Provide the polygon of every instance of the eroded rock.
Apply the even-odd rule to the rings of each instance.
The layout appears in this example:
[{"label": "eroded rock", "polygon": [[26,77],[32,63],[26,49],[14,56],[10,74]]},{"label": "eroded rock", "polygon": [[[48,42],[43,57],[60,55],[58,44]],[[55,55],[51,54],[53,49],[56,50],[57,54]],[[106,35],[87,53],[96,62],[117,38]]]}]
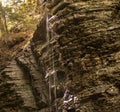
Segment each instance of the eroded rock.
[{"label": "eroded rock", "polygon": [[[46,4],[49,11],[49,16],[53,18],[46,24],[46,14],[43,18],[36,30],[29,46],[12,62],[16,63],[12,67],[12,63],[7,67],[6,67],[1,76],[1,86],[0,94],[5,94],[7,90],[9,96],[6,98],[12,98],[13,104],[14,106],[11,106],[12,102],[7,101],[4,96],[1,100],[1,112],[5,111],[6,112],[10,111],[10,109],[14,110],[15,107],[15,112],[50,112],[50,107],[55,112],[55,104],[57,101],[59,112],[61,112],[62,98],[63,93],[68,85],[72,88],[72,92],[79,98],[78,110],[81,112],[120,112],[120,75],[119,77],[120,71],[120,21],[116,15],[116,10],[119,10],[119,0],[94,0],[90,1],[70,0],[54,0]],[[15,104],[16,100],[20,106],[17,107]],[[13,88],[13,93],[10,94],[10,92]],[[4,100],[7,102],[3,105]],[[10,85],[6,88],[6,84]],[[51,95],[49,93],[51,87]],[[49,27],[46,30],[46,25]],[[21,101],[15,99],[19,98]],[[17,67],[18,72],[14,70],[16,70]],[[58,91],[55,93],[55,89]],[[13,75],[13,70],[15,73]],[[50,76],[50,81],[49,78],[49,74]],[[57,94],[57,98],[55,94]]]}]

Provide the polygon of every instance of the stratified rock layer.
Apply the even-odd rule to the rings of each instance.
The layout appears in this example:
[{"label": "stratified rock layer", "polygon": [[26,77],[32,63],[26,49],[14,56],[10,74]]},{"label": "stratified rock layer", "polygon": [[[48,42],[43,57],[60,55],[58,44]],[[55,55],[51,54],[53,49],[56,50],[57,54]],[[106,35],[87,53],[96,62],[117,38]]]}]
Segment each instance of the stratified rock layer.
[{"label": "stratified rock layer", "polygon": [[[1,80],[0,98],[1,98],[0,104],[1,112],[6,112],[10,111],[17,112],[50,112],[49,108],[50,98],[52,101],[52,105],[51,109],[55,112],[54,107],[56,101],[59,109],[58,112],[61,112],[60,108],[62,104],[61,105],[61,100],[66,86],[71,86],[73,94],[79,97],[79,101],[78,108],[80,112],[120,112],[120,19],[119,21],[120,13],[120,4],[118,0],[94,0],[90,1],[78,0],[54,0],[46,4],[47,9],[48,7],[49,17],[48,24],[46,21],[46,16],[44,16],[37,28],[31,41],[30,45],[14,60],[2,72],[0,76]],[[57,91],[56,96],[54,92],[55,86]],[[57,80],[54,83],[54,77]],[[50,97],[50,89],[52,92]]]}]

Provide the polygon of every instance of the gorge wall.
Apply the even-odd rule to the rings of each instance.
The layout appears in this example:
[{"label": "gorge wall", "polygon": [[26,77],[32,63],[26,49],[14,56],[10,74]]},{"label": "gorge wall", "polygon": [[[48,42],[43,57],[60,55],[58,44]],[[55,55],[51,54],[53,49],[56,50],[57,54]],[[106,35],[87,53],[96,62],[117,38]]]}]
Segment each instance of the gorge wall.
[{"label": "gorge wall", "polygon": [[[79,102],[78,106],[79,112],[120,112],[120,18],[120,1],[116,0],[53,0],[46,3],[46,7],[49,13],[48,14],[49,18],[47,19],[46,13],[37,28],[29,45],[14,59],[11,62],[0,74],[0,112],[50,112],[50,108],[49,103],[51,103],[51,108],[53,112],[55,112],[55,104],[57,102],[58,112],[61,112],[62,98],[66,87],[71,87],[73,94],[79,98]],[[56,95],[54,92],[56,89]],[[49,93],[51,90],[51,96]]]}]

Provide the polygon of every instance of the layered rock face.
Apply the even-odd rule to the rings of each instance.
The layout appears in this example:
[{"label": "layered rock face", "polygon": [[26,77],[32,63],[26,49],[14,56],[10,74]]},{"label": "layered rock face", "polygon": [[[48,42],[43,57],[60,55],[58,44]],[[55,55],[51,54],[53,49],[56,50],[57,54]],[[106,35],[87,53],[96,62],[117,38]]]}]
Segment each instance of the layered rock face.
[{"label": "layered rock face", "polygon": [[[48,8],[48,20],[46,15],[44,16],[37,28],[31,41],[27,48],[1,72],[0,99],[1,97],[0,106],[0,111],[3,112],[50,112],[50,110],[57,112],[61,112],[60,106],[62,105],[61,100],[66,87],[71,87],[73,94],[77,96],[79,100],[78,106],[79,112],[120,112],[120,19],[119,21],[120,13],[120,4],[118,0],[77,0],[54,0],[46,3],[46,7]],[[55,111],[55,106],[57,108]]]}]

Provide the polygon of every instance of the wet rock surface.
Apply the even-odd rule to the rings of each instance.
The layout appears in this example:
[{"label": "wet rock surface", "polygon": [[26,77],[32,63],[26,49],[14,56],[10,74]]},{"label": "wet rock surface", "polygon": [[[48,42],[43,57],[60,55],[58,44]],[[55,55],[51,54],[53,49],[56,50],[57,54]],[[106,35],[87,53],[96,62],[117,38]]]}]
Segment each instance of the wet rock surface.
[{"label": "wet rock surface", "polygon": [[[0,106],[0,112],[50,112],[49,107],[50,100],[49,87],[51,88],[51,102],[53,111],[55,112],[54,107],[56,101],[59,109],[62,104],[62,97],[66,87],[71,86],[73,94],[79,98],[78,108],[77,109],[81,112],[120,112],[120,35],[119,4],[119,0],[94,0],[90,1],[71,0],[54,0],[46,4],[47,9],[48,7],[50,17],[49,18],[49,23],[46,23],[46,16],[44,16],[37,28],[31,41],[27,48],[1,72],[0,79],[1,84],[0,87],[0,99],[1,97]],[[56,89],[57,95],[55,96],[54,90]],[[54,73],[55,75],[55,81],[54,83]],[[45,26],[48,25],[48,28]]]}]

